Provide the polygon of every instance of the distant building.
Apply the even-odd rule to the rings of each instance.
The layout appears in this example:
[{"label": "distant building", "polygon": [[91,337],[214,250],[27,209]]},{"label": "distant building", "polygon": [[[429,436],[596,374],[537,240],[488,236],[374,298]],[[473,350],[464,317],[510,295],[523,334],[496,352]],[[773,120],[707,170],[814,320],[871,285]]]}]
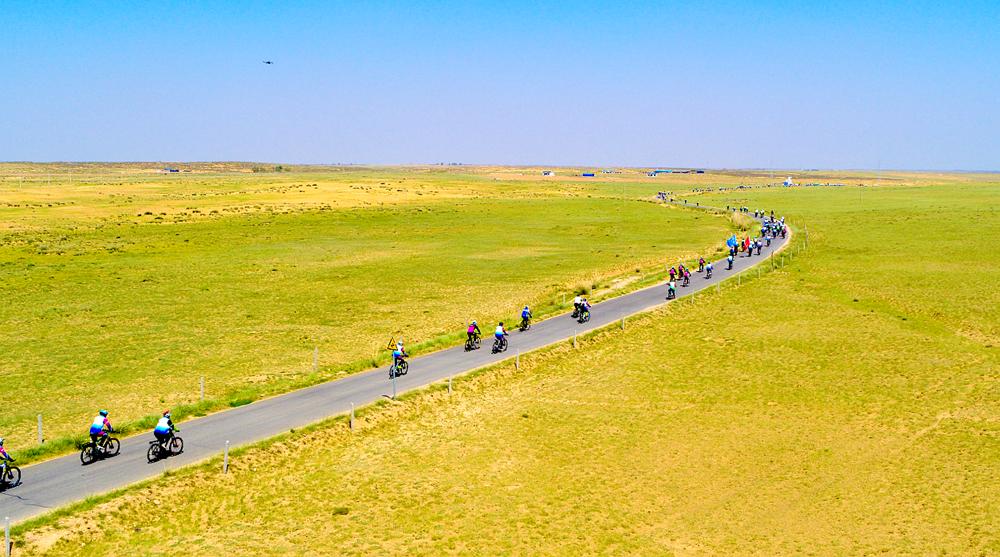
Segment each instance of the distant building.
[{"label": "distant building", "polygon": [[543,177],[544,176],[555,176],[555,172],[550,170],[546,170],[542,172]]}]

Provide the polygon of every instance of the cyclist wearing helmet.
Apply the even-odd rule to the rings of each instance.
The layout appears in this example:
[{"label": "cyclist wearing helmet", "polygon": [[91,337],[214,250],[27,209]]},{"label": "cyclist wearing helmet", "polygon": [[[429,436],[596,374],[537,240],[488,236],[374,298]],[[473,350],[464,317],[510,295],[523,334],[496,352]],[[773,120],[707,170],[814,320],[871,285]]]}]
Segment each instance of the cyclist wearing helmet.
[{"label": "cyclist wearing helmet", "polygon": [[522,309],[521,316],[522,320],[530,320],[532,316],[531,312],[528,305],[527,305]]},{"label": "cyclist wearing helmet", "polygon": [[394,365],[399,365],[397,364],[409,355],[405,351],[404,342],[401,340],[396,343],[396,348],[393,352],[393,357]]},{"label": "cyclist wearing helmet", "polygon": [[469,325],[467,329],[467,341],[471,343],[473,340],[474,336],[481,336],[481,331],[478,325],[476,320],[472,320]]},{"label": "cyclist wearing helmet", "polygon": [[170,439],[175,431],[179,431],[179,428],[176,428],[171,419],[171,411],[168,409],[163,413],[156,426],[153,432],[155,437],[162,445],[166,446],[166,444]]},{"label": "cyclist wearing helmet", "polygon": [[496,327],[494,335],[497,340],[501,339],[508,334],[504,326],[503,322],[499,322],[498,326]]},{"label": "cyclist wearing helmet", "polygon": [[15,460],[8,454],[5,448],[4,443],[5,442],[4,438],[0,437],[0,463],[3,463],[4,468],[6,465],[5,463],[9,461],[12,462]]},{"label": "cyclist wearing helmet", "polygon": [[89,431],[91,440],[94,445],[95,449],[98,447],[98,439],[107,435],[107,433],[113,431],[112,425],[108,418],[109,411],[102,409],[99,413],[93,420]]},{"label": "cyclist wearing helmet", "polygon": [[7,480],[8,462],[14,462],[15,460],[7,452],[4,446],[4,439],[0,436],[0,483],[1,483]]}]

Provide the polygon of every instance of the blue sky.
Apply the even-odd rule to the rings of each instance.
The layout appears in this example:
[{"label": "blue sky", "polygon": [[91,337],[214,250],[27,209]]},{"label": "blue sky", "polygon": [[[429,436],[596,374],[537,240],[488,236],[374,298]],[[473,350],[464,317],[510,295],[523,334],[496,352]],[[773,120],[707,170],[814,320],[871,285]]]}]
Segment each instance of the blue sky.
[{"label": "blue sky", "polygon": [[827,168],[1000,169],[1000,2],[927,3],[695,2],[508,2],[400,2],[0,3],[0,160],[250,160],[301,163],[394,163],[449,162],[509,164]]}]

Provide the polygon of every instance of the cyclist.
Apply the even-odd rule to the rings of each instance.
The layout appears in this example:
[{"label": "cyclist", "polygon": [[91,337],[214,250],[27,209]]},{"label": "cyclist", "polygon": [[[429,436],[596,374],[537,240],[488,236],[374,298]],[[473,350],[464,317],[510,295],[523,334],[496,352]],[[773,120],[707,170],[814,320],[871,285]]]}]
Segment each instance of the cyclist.
[{"label": "cyclist", "polygon": [[713,268],[713,264],[709,261],[706,265],[706,274],[705,279],[710,279],[712,275]]},{"label": "cyclist", "polygon": [[698,272],[700,272],[704,271],[706,263],[704,257],[700,257],[699,260],[699,267]]},{"label": "cyclist", "polygon": [[668,284],[668,292],[667,299],[674,299],[676,295],[676,284],[674,280],[670,280]]},{"label": "cyclist", "polygon": [[586,298],[583,298],[581,303],[580,310],[580,317],[579,321],[582,322],[584,313],[590,313],[591,306]]},{"label": "cyclist", "polygon": [[166,448],[175,431],[180,431],[179,428],[176,428],[171,419],[171,412],[169,409],[164,411],[153,432],[155,437],[165,449]]},{"label": "cyclist", "polygon": [[581,306],[583,302],[583,299],[578,293],[573,300],[574,306],[574,311],[572,317],[577,318],[581,310]]},{"label": "cyclist", "polygon": [[398,366],[400,362],[404,361],[404,358],[409,357],[405,350],[404,344],[402,340],[401,340],[396,343],[396,348],[393,352],[393,365]]},{"label": "cyclist", "polygon": [[0,478],[4,478],[7,471],[7,462],[15,462],[15,459],[8,454],[4,446],[4,438],[0,437]]},{"label": "cyclist", "polygon": [[481,336],[481,331],[478,325],[476,320],[472,320],[469,325],[467,329],[467,342],[471,345],[475,337]]},{"label": "cyclist", "polygon": [[108,418],[109,412],[103,408],[95,418],[94,418],[90,427],[89,433],[95,450],[99,450],[103,451],[103,447],[99,447],[98,440],[101,438],[106,436],[108,432],[113,432],[112,424]]},{"label": "cyclist", "polygon": [[727,261],[728,265],[727,270],[731,270],[733,267],[734,257],[731,253],[727,258]]},{"label": "cyclist", "polygon": [[496,328],[494,333],[495,341],[493,347],[493,354],[504,350],[507,347],[503,346],[505,341],[505,337],[509,335],[505,328],[503,322],[499,322]]},{"label": "cyclist", "polygon": [[687,287],[690,283],[690,279],[691,275],[690,270],[686,268],[684,269],[683,282],[683,286]]},{"label": "cyclist", "polygon": [[521,324],[522,329],[526,327],[530,322],[532,315],[530,309],[528,305],[525,305],[521,312],[522,326]]},{"label": "cyclist", "polygon": [[677,272],[675,268],[671,267],[669,270],[670,280],[672,281],[675,279]]}]

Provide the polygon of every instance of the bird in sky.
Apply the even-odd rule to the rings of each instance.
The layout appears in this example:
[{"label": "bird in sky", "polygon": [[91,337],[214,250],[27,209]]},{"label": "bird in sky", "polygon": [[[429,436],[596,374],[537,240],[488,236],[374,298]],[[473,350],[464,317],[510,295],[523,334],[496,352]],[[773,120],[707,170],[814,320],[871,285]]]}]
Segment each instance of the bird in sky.
[{"label": "bird in sky", "polygon": [[270,60],[266,60],[262,62],[267,65],[272,65],[273,63],[274,62]]}]

